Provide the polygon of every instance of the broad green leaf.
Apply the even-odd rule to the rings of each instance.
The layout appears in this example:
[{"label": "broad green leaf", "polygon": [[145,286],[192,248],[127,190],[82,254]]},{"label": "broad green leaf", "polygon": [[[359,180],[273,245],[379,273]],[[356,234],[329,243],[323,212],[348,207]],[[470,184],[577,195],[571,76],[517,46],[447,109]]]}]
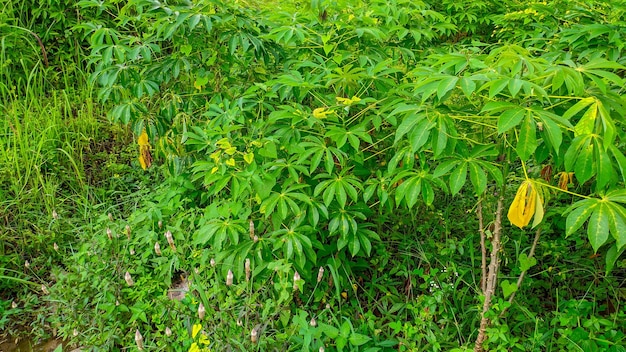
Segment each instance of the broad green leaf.
[{"label": "broad green leaf", "polygon": [[574,166],[574,170],[577,180],[582,184],[589,180],[595,174],[595,170],[593,166],[594,162],[593,151],[593,145],[589,143],[589,145],[581,149],[581,150],[577,157],[576,163]]},{"label": "broad green leaf", "polygon": [[447,76],[440,81],[437,87],[437,97],[441,100],[450,90],[454,89],[459,78],[455,76]]},{"label": "broad green leaf", "polygon": [[518,287],[516,283],[512,283],[507,280],[503,280],[500,285],[501,286],[503,290],[503,295],[505,299],[518,290]]},{"label": "broad green leaf", "polygon": [[577,207],[566,217],[566,236],[570,235],[580,228],[593,212],[597,206],[599,201],[596,199],[588,199],[576,202],[572,207]]},{"label": "broad green leaf", "polygon": [[476,83],[471,79],[466,77],[462,77],[460,80],[459,85],[461,89],[467,98],[469,98],[476,88]]},{"label": "broad green leaf", "polygon": [[568,120],[570,119],[583,109],[594,102],[596,98],[592,97],[589,97],[582,99],[571,107],[563,114],[563,118],[567,119]]},{"label": "broad green leaf", "polygon": [[562,142],[562,130],[551,118],[546,118],[541,120],[543,124],[544,135],[546,136],[554,150],[557,154],[559,151],[559,149]]},{"label": "broad green leaf", "polygon": [[623,249],[626,244],[626,210],[622,207],[617,204],[610,202],[607,204],[608,208],[609,228],[612,235],[616,242],[618,249]]},{"label": "broad green leaf", "polygon": [[589,219],[588,228],[588,237],[591,244],[594,249],[594,252],[597,252],[600,247],[607,242],[609,234],[609,218],[607,212],[609,211],[606,204],[599,204],[591,215]]},{"label": "broad green leaf", "polygon": [[575,126],[574,130],[576,136],[584,135],[593,133],[595,125],[598,110],[597,107],[597,103],[593,103],[583,116]]},{"label": "broad green leaf", "polygon": [[449,181],[452,196],[460,191],[466,181],[467,175],[467,164],[468,163],[464,162],[451,173]]},{"label": "broad green leaf", "polygon": [[413,154],[420,150],[420,149],[428,140],[430,133],[431,129],[436,125],[427,119],[423,119],[417,123],[411,132],[409,137],[409,141],[411,145],[412,150]]},{"label": "broad green leaf", "polygon": [[529,113],[524,119],[520,129],[519,138],[517,144],[516,150],[518,154],[523,161],[528,160],[532,156],[534,152],[537,147],[536,130],[535,124],[533,119]]},{"label": "broad green leaf", "polygon": [[481,168],[479,163],[475,162],[469,162],[469,176],[472,183],[475,191],[477,195],[482,194],[486,188],[487,183],[487,179],[485,171]]},{"label": "broad green leaf", "polygon": [[370,341],[371,339],[370,337],[357,333],[352,333],[349,338],[349,341],[352,346],[360,346]]},{"label": "broad green leaf", "polygon": [[619,257],[623,254],[624,250],[624,247],[620,250],[614,243],[609,249],[606,254],[606,275],[608,276],[612,270],[615,264]]},{"label": "broad green leaf", "polygon": [[514,107],[502,113],[498,119],[497,126],[497,130],[499,134],[506,132],[520,123],[524,116],[526,110],[520,107]]},{"label": "broad green leaf", "polygon": [[526,271],[528,270],[532,267],[537,264],[537,260],[534,256],[529,258],[525,253],[523,253],[519,255],[520,269],[522,271]]},{"label": "broad green leaf", "polygon": [[395,136],[394,144],[397,144],[400,139],[406,134],[411,131],[414,126],[422,120],[426,118],[426,115],[423,113],[414,113],[405,117],[397,128]]},{"label": "broad green leaf", "polygon": [[510,79],[508,83],[508,88],[513,98],[515,98],[522,86],[523,81],[519,79],[515,78],[511,79]]},{"label": "broad green leaf", "polygon": [[610,180],[614,174],[614,170],[612,166],[611,162],[607,153],[604,149],[596,145],[595,152],[597,170],[596,175],[596,190],[603,190]]},{"label": "broad green leaf", "polygon": [[500,79],[487,83],[490,85],[489,94],[489,98],[492,98],[503,90],[508,84],[508,79],[502,78],[504,79]]}]

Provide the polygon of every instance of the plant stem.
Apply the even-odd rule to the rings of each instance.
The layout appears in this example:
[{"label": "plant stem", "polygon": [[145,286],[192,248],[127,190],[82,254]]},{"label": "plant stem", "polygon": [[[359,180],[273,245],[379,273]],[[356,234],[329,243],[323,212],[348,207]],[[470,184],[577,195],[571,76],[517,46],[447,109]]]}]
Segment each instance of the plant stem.
[{"label": "plant stem", "polygon": [[[539,227],[536,231],[535,236],[533,243],[529,252],[528,259],[533,258],[534,256],[535,250],[541,234],[541,230]],[[518,290],[524,278],[527,271],[528,270],[524,270],[520,275],[517,281],[517,282],[516,286]],[[510,303],[512,303],[516,294],[517,290],[515,290],[511,295],[508,301]],[[503,317],[508,308],[509,307],[505,307],[500,314],[500,317]]]},{"label": "plant stem", "polygon": [[487,254],[486,246],[485,242],[486,236],[484,226],[483,216],[482,209],[482,200],[479,200],[477,207],[477,215],[479,223],[480,242],[481,250],[481,269],[482,273],[481,280],[481,289],[483,294],[485,294],[486,288],[487,266],[486,262]]},{"label": "plant stem", "polygon": [[494,294],[497,281],[497,276],[499,268],[499,253],[501,245],[502,219],[504,192],[501,192],[498,197],[495,221],[494,226],[493,236],[491,240],[492,246],[492,250],[490,256],[490,262],[485,291],[484,292],[484,301],[481,316],[481,321],[477,338],[475,343],[474,352],[480,352],[484,351],[482,345],[486,338],[486,331],[489,321],[485,314],[490,308],[492,298]]}]

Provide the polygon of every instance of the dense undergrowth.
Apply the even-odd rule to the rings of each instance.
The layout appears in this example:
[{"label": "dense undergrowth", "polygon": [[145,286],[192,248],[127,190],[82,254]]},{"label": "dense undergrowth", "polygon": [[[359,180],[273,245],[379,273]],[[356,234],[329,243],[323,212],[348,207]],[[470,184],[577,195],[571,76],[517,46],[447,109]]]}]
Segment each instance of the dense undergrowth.
[{"label": "dense undergrowth", "polygon": [[352,350],[356,351],[489,350],[502,351],[625,350],[626,234],[624,58],[625,4],[597,2],[439,1],[295,2],[290,3],[132,0],[125,2],[83,0],[74,5],[60,0],[50,8],[36,1],[3,7],[1,96],[3,111],[0,170],[1,241],[0,327],[12,335],[54,336],[97,351],[135,349],[177,351]]}]

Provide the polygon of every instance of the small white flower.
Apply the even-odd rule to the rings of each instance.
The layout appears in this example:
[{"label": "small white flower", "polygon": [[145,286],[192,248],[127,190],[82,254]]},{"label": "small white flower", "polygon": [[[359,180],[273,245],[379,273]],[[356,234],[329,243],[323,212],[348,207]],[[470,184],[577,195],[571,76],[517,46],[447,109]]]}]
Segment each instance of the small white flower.
[{"label": "small white flower", "polygon": [[109,240],[112,240],[112,230],[109,228],[106,229],[107,236]]},{"label": "small white flower", "polygon": [[317,326],[317,323],[315,318],[313,316],[310,321],[310,326],[314,327]]},{"label": "small white flower", "polygon": [[324,273],[324,268],[322,267],[320,267],[318,273],[317,277],[317,281],[318,283],[322,281]]},{"label": "small white flower", "polygon": [[54,250],[58,252],[59,248],[58,244],[55,242],[53,245]]},{"label": "small white flower", "polygon": [[54,211],[53,209],[52,216],[54,220],[58,220],[59,218],[58,214],[55,209]]},{"label": "small white flower", "polygon": [[166,336],[170,337],[172,334],[172,330],[168,327],[166,327],[165,332]]},{"label": "small white flower", "polygon": [[216,262],[214,258],[211,258],[210,263],[211,267],[215,267],[216,266]]},{"label": "small white flower", "polygon": [[43,294],[48,295],[49,293],[49,292],[47,288],[44,284],[41,285],[41,289],[43,293]]},{"label": "small white flower", "polygon": [[110,221],[113,221],[114,220],[113,217],[112,213],[108,213],[108,217]]},{"label": "small white flower", "polygon": [[300,274],[296,271],[295,271],[293,279],[294,283],[293,284],[293,288],[294,290],[298,290],[298,286],[297,284],[299,280],[301,280]]}]

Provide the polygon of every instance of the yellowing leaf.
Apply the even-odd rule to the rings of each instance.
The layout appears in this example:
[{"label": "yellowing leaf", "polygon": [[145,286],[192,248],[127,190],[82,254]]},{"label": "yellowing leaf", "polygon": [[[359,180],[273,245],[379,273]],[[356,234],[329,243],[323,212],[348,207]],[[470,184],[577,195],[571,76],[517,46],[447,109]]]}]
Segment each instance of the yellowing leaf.
[{"label": "yellowing leaf", "polygon": [[197,336],[198,332],[200,332],[202,328],[202,325],[200,324],[194,324],[192,328],[192,338],[195,338]]},{"label": "yellowing leaf", "polygon": [[150,146],[149,141],[149,139],[146,130],[144,129],[139,137],[137,142],[139,146]]},{"label": "yellowing leaf", "polygon": [[[530,180],[526,180],[521,184],[513,201],[509,209],[507,216],[512,224],[521,228],[528,225],[531,219],[536,212],[536,205],[538,201],[542,203],[542,199],[537,195],[537,191],[532,181]],[[541,204],[542,208],[540,212],[542,216],[543,210],[543,204]]]},{"label": "yellowing leaf", "polygon": [[137,142],[139,146],[139,162],[143,170],[145,170],[151,166],[152,161],[152,157],[150,151],[150,146],[148,136],[145,129],[139,137]]},{"label": "yellowing leaf", "polygon": [[573,178],[574,174],[573,172],[567,173],[569,172],[562,172],[558,174],[559,176],[559,188],[563,190],[568,190],[568,184],[573,182]]},{"label": "yellowing leaf", "polygon": [[254,158],[254,153],[245,153],[243,157],[246,163],[251,164],[253,162]]},{"label": "yellowing leaf", "polygon": [[236,163],[235,164],[235,159],[233,158],[229,158],[231,159],[226,160],[225,164],[229,166],[234,167]]},{"label": "yellowing leaf", "polygon": [[200,352],[200,348],[198,347],[197,343],[193,342],[188,351],[189,352]]},{"label": "yellowing leaf", "polygon": [[327,111],[327,109],[322,107],[323,108],[317,108],[313,110],[313,115],[315,118],[322,119],[326,118],[326,114],[327,115],[332,113],[332,111]]},{"label": "yellowing leaf", "polygon": [[227,155],[232,155],[236,153],[237,149],[236,147],[231,147],[226,149],[225,148],[225,153],[229,154]]}]

